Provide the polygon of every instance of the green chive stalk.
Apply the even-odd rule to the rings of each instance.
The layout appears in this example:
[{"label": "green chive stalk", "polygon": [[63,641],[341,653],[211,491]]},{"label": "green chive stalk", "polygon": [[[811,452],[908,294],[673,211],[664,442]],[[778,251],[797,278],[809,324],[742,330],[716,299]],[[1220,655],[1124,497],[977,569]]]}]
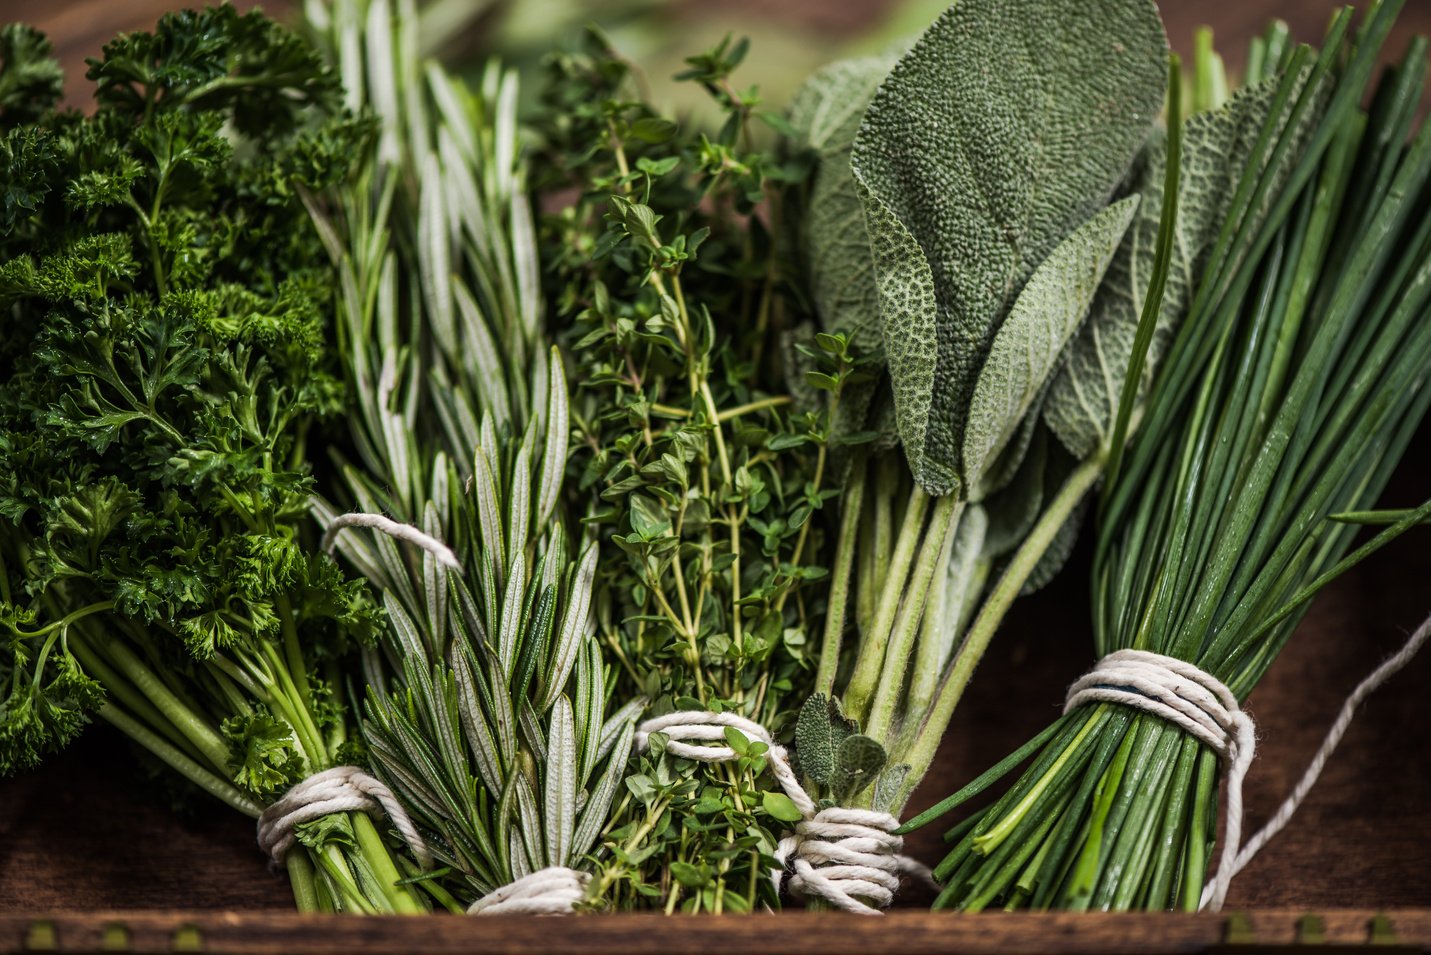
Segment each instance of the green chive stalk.
[{"label": "green chive stalk", "polygon": [[[1327,103],[1290,178],[1277,187],[1251,162],[1239,190],[1270,214],[1251,231],[1232,222],[1200,280],[1196,298],[1146,406],[1141,434],[1159,438],[1132,442],[1102,496],[1093,574],[1095,650],[1099,657],[1124,647],[1190,660],[1245,699],[1289,638],[1312,596],[1330,580],[1430,513],[1431,504],[1402,513],[1369,541],[1353,550],[1356,526],[1333,518],[1372,507],[1431,404],[1431,224],[1421,212],[1431,197],[1431,130],[1410,135],[1425,73],[1425,45],[1414,42],[1406,59],[1382,81],[1369,115],[1359,110],[1380,48],[1400,4],[1374,4],[1356,35],[1349,39],[1349,10],[1339,15],[1297,101]],[[1106,703],[1077,707],[989,772],[910,823],[919,826],[956,807],[1025,761],[1029,766],[1002,797],[949,831],[953,848],[935,873],[944,885],[938,908],[1197,909],[1208,874],[1216,828],[1218,761],[1210,749],[1159,718]]]}]

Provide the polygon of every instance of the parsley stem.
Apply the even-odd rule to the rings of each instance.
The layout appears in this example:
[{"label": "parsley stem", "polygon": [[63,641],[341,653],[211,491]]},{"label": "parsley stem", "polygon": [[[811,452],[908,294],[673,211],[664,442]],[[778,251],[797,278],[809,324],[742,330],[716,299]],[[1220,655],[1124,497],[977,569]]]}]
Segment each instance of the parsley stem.
[{"label": "parsley stem", "polygon": [[301,913],[313,913],[322,911],[316,890],[314,868],[306,847],[300,847],[286,855],[285,864],[294,896],[296,909]]},{"label": "parsley stem", "polygon": [[200,788],[255,820],[260,814],[260,808],[232,785],[196,762],[164,739],[121,710],[113,702],[104,704],[99,713],[101,717]]},{"label": "parsley stem", "polygon": [[106,641],[104,651],[117,670],[132,683],[138,692],[149,700],[173,726],[196,746],[214,769],[225,769],[231,760],[227,742],[173,693],[121,640]]}]

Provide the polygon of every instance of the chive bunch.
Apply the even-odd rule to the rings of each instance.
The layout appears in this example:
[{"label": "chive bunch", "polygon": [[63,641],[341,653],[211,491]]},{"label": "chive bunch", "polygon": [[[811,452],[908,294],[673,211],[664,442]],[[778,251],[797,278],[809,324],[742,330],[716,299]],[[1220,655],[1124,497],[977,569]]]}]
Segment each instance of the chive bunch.
[{"label": "chive bunch", "polygon": [[[1410,139],[1427,69],[1423,40],[1379,83],[1369,111],[1360,110],[1376,58],[1401,4],[1374,4],[1353,36],[1350,9],[1335,17],[1322,52],[1290,48],[1281,59],[1276,98],[1234,199],[1234,210],[1202,272],[1190,313],[1168,353],[1136,439],[1111,467],[1101,506],[1093,578],[1095,649],[1099,657],[1124,647],[1190,660],[1245,699],[1291,635],[1311,596],[1335,576],[1428,514],[1431,504],[1411,511],[1353,551],[1356,527],[1331,517],[1372,506],[1428,409],[1431,359],[1431,129]],[[976,795],[1027,758],[1032,762],[1003,797],[948,832],[953,847],[935,874],[945,886],[936,906],[974,910],[991,906],[1085,909],[1198,908],[1216,833],[1218,760],[1210,749],[1159,718],[1105,703],[1078,707],[979,779],[910,823],[920,825]]]}]

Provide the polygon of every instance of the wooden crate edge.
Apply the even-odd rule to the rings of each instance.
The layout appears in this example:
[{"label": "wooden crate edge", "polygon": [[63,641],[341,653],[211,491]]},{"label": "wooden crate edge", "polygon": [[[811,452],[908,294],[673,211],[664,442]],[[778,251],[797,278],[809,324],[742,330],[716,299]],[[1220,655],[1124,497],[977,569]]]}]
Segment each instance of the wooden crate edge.
[{"label": "wooden crate edge", "polygon": [[1307,910],[1289,908],[1221,913],[988,913],[974,915],[903,911],[876,918],[804,911],[779,915],[666,917],[655,915],[582,916],[570,918],[330,917],[281,912],[64,912],[0,915],[0,952],[166,952],[187,951],[239,955],[327,955],[338,952],[405,953],[420,955],[478,951],[488,955],[527,955],[539,952],[580,952],[584,955],[667,955],[715,951],[748,953],[805,952],[836,955],[870,952],[985,953],[1195,952],[1242,946],[1271,949],[1310,944],[1339,947],[1373,946],[1383,951],[1431,951],[1431,909],[1370,910],[1364,909]]}]

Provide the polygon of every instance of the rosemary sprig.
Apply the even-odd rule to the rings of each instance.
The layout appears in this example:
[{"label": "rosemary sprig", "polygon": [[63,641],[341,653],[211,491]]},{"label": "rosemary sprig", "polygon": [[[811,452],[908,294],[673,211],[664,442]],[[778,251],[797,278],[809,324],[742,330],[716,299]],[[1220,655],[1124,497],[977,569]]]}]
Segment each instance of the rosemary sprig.
[{"label": "rosemary sprig", "polygon": [[[333,215],[313,209],[341,275],[343,351],[359,407],[351,428],[363,465],[341,467],[347,493],[359,506],[413,524],[452,547],[462,570],[453,574],[435,554],[407,551],[388,538],[346,531],[337,539],[342,552],[382,592],[388,620],[382,651],[366,657],[365,736],[375,767],[433,837],[433,855],[452,869],[451,895],[470,901],[541,868],[579,866],[595,844],[625,769],[639,704],[608,713],[610,681],[590,624],[597,548],[567,535],[562,487],[566,467],[569,412],[562,358],[544,342],[535,239],[518,143],[515,76],[492,63],[475,92],[434,64],[421,68],[413,49],[419,23],[411,3],[356,2],[309,10],[342,64],[351,105],[376,112],[380,130],[372,163]],[[450,907],[456,903],[431,877],[421,882]]]}]

